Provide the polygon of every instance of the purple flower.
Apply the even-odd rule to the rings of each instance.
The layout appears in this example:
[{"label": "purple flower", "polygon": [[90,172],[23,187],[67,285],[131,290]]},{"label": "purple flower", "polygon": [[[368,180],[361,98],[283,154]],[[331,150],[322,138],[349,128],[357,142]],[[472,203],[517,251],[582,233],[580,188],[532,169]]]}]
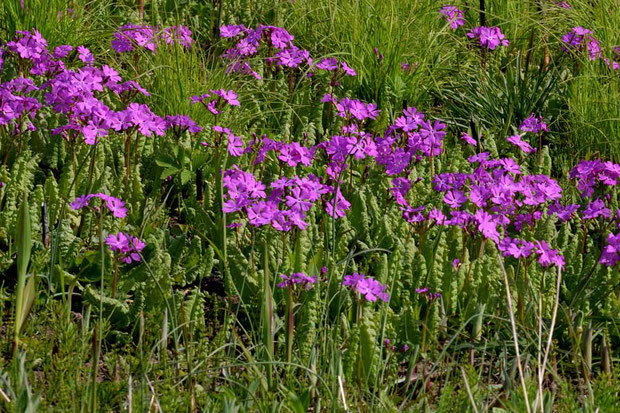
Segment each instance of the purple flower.
[{"label": "purple flower", "polygon": [[520,131],[527,132],[535,133],[536,134],[543,131],[548,132],[549,130],[546,123],[543,120],[542,116],[535,117],[533,113],[523,121],[519,128]]},{"label": "purple flower", "polygon": [[228,133],[228,151],[231,156],[237,157],[242,155],[243,153],[243,142],[239,136],[235,136],[234,134],[230,133]]},{"label": "purple flower", "polygon": [[345,211],[351,207],[351,204],[345,199],[340,190],[340,188],[337,189],[336,195],[326,202],[325,209],[328,214],[332,217],[336,219],[339,217],[345,217]]},{"label": "purple flower", "polygon": [[224,25],[220,27],[220,37],[227,38],[229,38],[234,37],[246,31],[247,30],[244,25]]},{"label": "purple flower", "polygon": [[463,11],[454,6],[444,5],[440,11],[440,15],[441,13],[454,31],[460,26],[462,26],[465,24],[464,15]]},{"label": "purple flower", "polygon": [[462,140],[466,143],[475,147],[477,146],[477,142],[472,136],[467,133],[463,132],[460,138]]},{"label": "purple flower", "polygon": [[492,215],[487,212],[483,210],[478,210],[474,215],[474,219],[478,225],[477,227],[481,234],[486,238],[494,240],[496,243],[499,242],[499,234],[497,230],[497,217]]},{"label": "purple flower", "polygon": [[546,267],[553,265],[563,270],[565,264],[564,257],[560,255],[558,251],[550,248],[546,241],[542,240],[543,241],[535,241],[536,249],[536,254],[538,254],[538,261],[541,266]]},{"label": "purple flower", "polygon": [[338,69],[338,63],[337,59],[333,58],[324,58],[320,60],[321,61],[315,65],[319,69],[329,71],[334,71]]},{"label": "purple flower", "polygon": [[357,75],[354,69],[349,66],[348,65],[345,61],[342,61],[341,63],[341,67],[344,73],[349,76],[353,76],[352,77]]},{"label": "purple flower", "polygon": [[138,238],[126,234],[120,231],[117,235],[111,234],[107,237],[105,241],[112,251],[118,251],[122,261],[128,264],[132,262],[140,262],[140,253],[145,246],[144,242]]},{"label": "purple flower", "polygon": [[556,214],[560,222],[564,222],[570,220],[575,214],[578,210],[580,206],[579,204],[573,204],[562,206],[557,200],[555,203],[550,205],[548,209],[548,214]]},{"label": "purple flower", "polygon": [[289,276],[282,274],[280,276],[283,281],[276,286],[282,288],[292,288],[298,285],[306,289],[307,290],[311,289],[317,280],[317,276],[309,276],[304,273],[293,273]]},{"label": "purple flower", "polygon": [[508,237],[504,237],[498,245],[498,248],[504,257],[510,256],[518,259],[522,257],[528,257],[531,255],[534,248],[534,244],[530,242],[524,240],[518,239],[512,239]]},{"label": "purple flower", "polygon": [[607,237],[607,242],[602,251],[599,263],[606,266],[614,266],[620,259],[620,234],[616,234],[610,233]]},{"label": "purple flower", "polygon": [[366,119],[376,119],[380,111],[377,108],[376,104],[370,103],[366,103],[356,99],[352,99],[345,97],[336,102],[336,97],[331,95],[325,95],[322,101],[330,101],[335,104],[337,111],[337,116],[347,119],[348,118],[353,118],[359,121],[362,121]]},{"label": "purple flower", "polygon": [[114,35],[114,39],[111,43],[112,48],[118,53],[133,51],[137,47],[141,47],[154,53],[162,38],[166,44],[176,43],[184,47],[190,48],[193,42],[191,30],[185,26],[175,26],[159,29],[159,28],[146,25],[139,25],[129,24],[120,27]]},{"label": "purple flower", "polygon": [[443,201],[449,206],[454,209],[459,208],[467,201],[467,198],[462,191],[458,190],[450,190],[445,194]]},{"label": "purple flower", "polygon": [[60,45],[55,48],[53,54],[54,57],[60,59],[65,58],[73,49],[73,47],[69,45]]},{"label": "purple flower", "polygon": [[160,37],[164,39],[165,43],[169,45],[169,44],[176,43],[188,49],[190,48],[193,42],[191,30],[186,26],[177,25],[165,28],[158,33]]},{"label": "purple flower", "polygon": [[565,51],[579,51],[586,50],[588,54],[589,59],[594,61],[599,57],[601,57],[601,50],[599,41],[592,36],[592,31],[579,26],[568,31],[562,38],[563,45],[562,48]]},{"label": "purple flower", "polygon": [[270,37],[271,43],[276,49],[284,49],[292,46],[292,42],[295,36],[290,35],[287,30],[279,27],[271,27],[271,33]]},{"label": "purple flower", "polygon": [[210,90],[213,95],[219,96],[230,105],[233,106],[240,106],[240,102],[239,102],[237,94],[232,90],[223,90],[225,89],[213,90],[214,89]]},{"label": "purple flower", "polygon": [[204,129],[201,127],[187,115],[166,115],[165,120],[167,129],[176,128],[180,134],[186,131],[190,133],[198,133]]},{"label": "purple flower", "polygon": [[70,209],[77,210],[85,207],[89,207],[89,203],[90,199],[94,198],[98,198],[102,200],[102,202],[113,215],[118,218],[124,218],[127,214],[127,210],[123,201],[118,198],[102,193],[98,193],[96,194],[82,195],[70,203]]},{"label": "purple flower", "polygon": [[78,197],[73,201],[69,204],[72,210],[76,210],[80,209],[84,207],[88,207],[88,202],[91,196],[87,195],[83,195]]},{"label": "purple flower", "polygon": [[606,207],[605,202],[599,198],[589,204],[584,210],[582,214],[582,219],[594,219],[600,216],[604,218],[609,218],[612,214],[610,209]]},{"label": "purple flower", "polygon": [[569,176],[573,179],[577,179],[577,188],[581,193],[582,197],[591,197],[594,192],[594,187],[598,184],[609,187],[616,186],[620,177],[620,165],[610,162],[603,162],[599,160],[593,160],[589,161],[583,160],[578,163],[570,172]]},{"label": "purple flower", "polygon": [[509,41],[505,39],[504,35],[501,31],[499,27],[493,27],[477,26],[467,33],[467,36],[472,39],[477,38],[479,41],[481,47],[485,47],[491,50],[493,50],[499,46],[502,45],[506,47],[509,45]]},{"label": "purple flower", "polygon": [[424,298],[429,301],[433,301],[438,299],[442,297],[440,292],[429,292],[429,287],[425,287],[423,288],[416,288],[415,291],[418,294],[424,295]]},{"label": "purple flower", "polygon": [[364,274],[354,273],[351,275],[345,275],[342,284],[351,288],[354,292],[358,293],[368,301],[375,302],[379,299],[385,302],[390,298],[386,291],[387,287],[371,277],[366,277]]},{"label": "purple flower", "polygon": [[92,53],[91,53],[89,49],[83,46],[78,46],[77,49],[79,56],[78,56],[80,60],[87,64],[94,64],[94,57]]},{"label": "purple flower", "polygon": [[536,149],[531,146],[528,142],[522,140],[520,135],[518,133],[507,138],[507,141],[512,144],[516,146],[520,149],[525,153],[527,154],[532,153],[536,151]]}]

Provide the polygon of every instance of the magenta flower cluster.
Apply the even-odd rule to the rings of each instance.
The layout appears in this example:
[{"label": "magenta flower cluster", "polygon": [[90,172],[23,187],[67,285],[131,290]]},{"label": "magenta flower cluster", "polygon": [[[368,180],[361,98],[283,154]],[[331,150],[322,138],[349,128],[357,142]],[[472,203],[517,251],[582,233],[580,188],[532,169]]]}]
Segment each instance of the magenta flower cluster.
[{"label": "magenta flower cluster", "polygon": [[351,288],[351,290],[358,294],[367,301],[374,302],[378,299],[385,302],[389,301],[389,295],[386,291],[387,287],[371,277],[368,277],[363,274],[358,273],[354,273],[351,275],[345,275],[342,283],[343,285]]},{"label": "magenta flower cluster", "polygon": [[[477,165],[472,173],[443,173],[435,176],[433,182],[434,190],[445,194],[443,200],[450,209],[448,217],[436,207],[426,217],[423,213],[424,208],[412,210],[404,209],[403,215],[408,221],[414,223],[428,220],[440,225],[460,227],[470,232],[478,232],[484,237],[497,243],[501,251],[516,258],[529,256],[532,251],[538,254],[539,264],[546,266],[552,263],[561,267],[565,264],[555,250],[550,250],[546,242],[513,240],[504,235],[511,228],[520,233],[524,225],[530,226],[542,217],[545,207],[551,203],[555,203],[552,211],[560,213],[565,212],[558,202],[561,198],[562,189],[556,181],[545,175],[527,175],[522,173],[521,168],[511,157],[491,161],[485,152],[468,158],[471,164]],[[407,188],[411,184],[400,181],[395,187],[398,194],[397,201],[405,197]],[[518,250],[522,252],[512,252]]]},{"label": "magenta flower cluster", "polygon": [[79,196],[75,200],[70,203],[70,208],[74,210],[78,210],[86,207],[90,207],[89,202],[93,199],[97,198],[101,200],[103,206],[104,206],[117,218],[125,218],[127,214],[127,209],[124,202],[118,198],[102,193],[94,193],[96,194],[91,194]]},{"label": "magenta flower cluster", "polygon": [[532,133],[537,134],[544,131],[547,132],[549,131],[547,124],[543,120],[542,116],[537,117],[532,113],[529,117],[525,119],[519,127],[519,130],[523,132],[528,132]]},{"label": "magenta flower cluster", "polygon": [[587,55],[589,60],[594,61],[601,58],[612,72],[613,71],[620,69],[620,48],[616,46],[613,50],[614,55],[611,59],[607,57],[603,56],[603,52],[599,40],[595,38],[592,31],[581,26],[577,26],[567,32],[562,38],[562,50],[566,52],[585,52]]},{"label": "magenta flower cluster", "polygon": [[[15,40],[8,43],[4,57],[14,56],[22,60],[23,67],[28,67],[31,75],[42,78],[39,86],[32,79],[16,78],[0,85],[0,105],[3,109],[0,118],[0,125],[11,125],[15,134],[22,132],[22,124],[26,125],[27,131],[36,129],[31,121],[42,106],[37,97],[30,95],[42,95],[46,106],[50,107],[58,114],[62,115],[65,120],[51,131],[55,134],[61,134],[66,140],[74,140],[81,135],[85,143],[92,145],[111,133],[136,131],[144,136],[150,137],[154,135],[163,136],[168,128],[173,128],[176,132],[188,130],[192,133],[198,132],[201,128],[186,115],[171,116],[166,118],[154,114],[147,105],[130,101],[138,94],[148,95],[150,94],[135,81],[123,81],[118,72],[108,65],[94,66],[95,59],[88,49],[82,46],[77,47],[78,57],[85,65],[70,70],[64,60],[74,48],[68,45],[57,46],[52,52],[48,50],[47,43],[36,30],[19,32]],[[127,105],[117,110],[109,105],[114,102]]]},{"label": "magenta flower cluster", "polygon": [[105,241],[111,250],[119,253],[120,260],[128,264],[132,262],[138,262],[141,260],[140,253],[145,246],[145,243],[137,237],[132,236],[119,231],[117,235],[109,234]]},{"label": "magenta flower cluster", "polygon": [[543,120],[542,116],[537,117],[532,113],[523,121],[519,127],[520,134],[516,134],[508,137],[507,141],[515,146],[525,153],[528,154],[536,152],[536,148],[532,147],[528,142],[522,139],[525,134],[530,133],[537,134],[549,131],[547,124]]},{"label": "magenta flower cluster", "polygon": [[311,77],[316,70],[333,72],[333,84],[337,83],[337,79],[345,75],[355,76],[356,72],[344,61],[339,61],[334,58],[323,58],[316,64],[308,51],[297,47],[293,43],[294,36],[283,28],[269,25],[260,25],[255,29],[247,28],[243,25],[225,25],[220,28],[220,35],[224,38],[233,38],[237,43],[232,47],[226,50],[222,57],[227,63],[227,73],[249,74],[259,80],[263,78],[250,64],[249,58],[256,56],[261,49],[266,50],[267,57],[265,61],[269,67],[282,68],[298,68],[305,63],[312,69],[307,75]]},{"label": "magenta flower cluster", "polygon": [[140,47],[155,53],[156,49],[161,42],[168,44],[176,43],[183,47],[190,48],[193,42],[191,30],[185,26],[175,26],[160,28],[147,25],[141,25],[129,24],[120,27],[114,34],[114,40],[111,41],[112,48],[118,53],[133,51]]},{"label": "magenta flower cluster", "polygon": [[[224,172],[223,185],[226,191],[223,209],[225,213],[239,212],[246,216],[250,224],[257,227],[269,225],[280,231],[288,231],[295,227],[303,230],[307,227],[306,216],[313,204],[323,199],[323,195],[329,193],[330,188],[320,182],[318,178],[311,174],[306,177],[295,176],[291,178],[282,177],[271,183],[269,196],[267,195],[266,186],[255,178],[253,174],[241,170],[236,165]],[[338,209],[344,206],[338,205]]]},{"label": "magenta flower cluster", "polygon": [[238,95],[232,90],[228,90],[222,89],[216,90],[212,90],[208,93],[197,95],[191,97],[192,104],[200,103],[214,115],[219,115],[222,111],[225,105],[236,106],[240,106],[240,103],[238,99]]},{"label": "magenta flower cluster", "polygon": [[293,288],[297,285],[307,290],[311,289],[317,280],[317,276],[309,276],[304,273],[293,273],[289,276],[281,273],[280,277],[283,281],[276,286],[282,288]]},{"label": "magenta flower cluster", "polygon": [[415,293],[422,295],[428,300],[432,301],[441,298],[441,293],[439,292],[431,292],[429,288],[430,287],[424,287],[422,288],[417,288],[415,289]]},{"label": "magenta flower cluster", "polygon": [[464,13],[463,11],[459,9],[455,6],[448,5],[444,5],[440,11],[440,14],[443,15],[446,20],[449,24],[452,30],[457,30],[459,26],[463,26],[465,24]]},{"label": "magenta flower cluster", "polygon": [[467,34],[468,37],[472,39],[478,39],[480,46],[484,48],[488,48],[490,50],[495,50],[499,46],[503,46],[507,47],[509,44],[509,42],[501,31],[499,27],[476,26],[470,30]]},{"label": "magenta flower cluster", "polygon": [[565,51],[586,51],[589,59],[593,61],[602,56],[600,44],[598,40],[594,38],[593,33],[591,30],[578,26],[568,31],[562,38],[563,45],[562,48]]}]

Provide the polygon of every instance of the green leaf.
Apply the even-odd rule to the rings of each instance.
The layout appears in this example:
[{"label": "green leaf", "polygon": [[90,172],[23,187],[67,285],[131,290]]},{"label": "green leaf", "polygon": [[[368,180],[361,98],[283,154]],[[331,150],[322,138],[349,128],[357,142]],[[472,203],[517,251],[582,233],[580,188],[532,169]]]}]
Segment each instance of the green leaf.
[{"label": "green leaf", "polygon": [[33,306],[36,296],[36,279],[34,276],[30,276],[25,286],[23,293],[23,298],[21,310],[20,318],[16,318],[16,323],[21,330]]},{"label": "green leaf", "polygon": [[163,170],[160,176],[160,179],[165,179],[169,176],[171,176],[177,173],[178,171],[179,170],[175,167],[170,167]]},{"label": "green leaf", "polygon": [[[17,284],[15,310],[15,331],[14,333],[15,343],[17,343],[21,329],[29,308],[27,300],[34,300],[30,296],[31,291],[28,291],[28,295],[26,300],[25,282],[27,270],[29,265],[32,246],[32,237],[30,212],[27,198],[25,197],[21,204],[18,216],[17,233],[17,239],[16,243],[17,249],[17,271],[18,275]],[[34,289],[34,284],[29,282],[28,289]]]},{"label": "green leaf", "polygon": [[183,169],[180,175],[181,179],[181,184],[184,185],[192,179],[192,174],[189,170]]}]

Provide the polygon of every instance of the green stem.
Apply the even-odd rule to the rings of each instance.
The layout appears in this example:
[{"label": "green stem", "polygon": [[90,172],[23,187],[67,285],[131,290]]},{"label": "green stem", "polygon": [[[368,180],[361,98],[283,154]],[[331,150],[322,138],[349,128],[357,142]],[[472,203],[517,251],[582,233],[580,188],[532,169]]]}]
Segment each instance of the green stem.
[{"label": "green stem", "polygon": [[288,318],[287,327],[287,362],[291,364],[292,356],[292,350],[294,330],[294,325],[293,302],[293,288],[290,284],[288,288],[287,305]]},{"label": "green stem", "polygon": [[[91,412],[97,412],[97,374],[102,342],[103,326],[103,300],[100,298],[99,309],[99,315],[98,326],[94,329],[93,346],[93,360],[92,379]],[[100,209],[98,230],[101,258],[100,287],[100,297],[103,298],[105,267],[105,262],[103,232],[103,208]]]},{"label": "green stem", "polygon": [[112,286],[112,298],[114,298],[116,297],[116,293],[118,276],[118,259],[115,259],[114,262],[114,276]]}]

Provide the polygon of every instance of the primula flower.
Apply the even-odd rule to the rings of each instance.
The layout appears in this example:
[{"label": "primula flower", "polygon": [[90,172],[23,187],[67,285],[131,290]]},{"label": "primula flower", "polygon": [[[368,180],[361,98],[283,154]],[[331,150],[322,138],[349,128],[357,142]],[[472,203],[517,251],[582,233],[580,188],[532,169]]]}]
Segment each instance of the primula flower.
[{"label": "primula flower", "polygon": [[579,204],[573,204],[562,206],[557,200],[555,203],[550,205],[548,209],[548,214],[556,214],[560,222],[564,222],[570,220],[575,214],[579,210],[580,206]]},{"label": "primula flower", "polygon": [[228,133],[228,146],[227,148],[230,155],[236,157],[241,156],[243,153],[243,142],[239,136],[235,136],[234,134],[230,133]]},{"label": "primula flower", "polygon": [[117,235],[111,234],[107,237],[105,241],[112,251],[118,251],[122,261],[128,264],[132,262],[140,262],[140,253],[145,246],[144,242],[138,238],[126,234],[120,231]]},{"label": "primula flower", "polygon": [[54,49],[53,56],[58,59],[61,59],[67,57],[69,53],[73,50],[73,47],[69,45],[61,45],[59,46],[58,46]]},{"label": "primula flower", "polygon": [[521,139],[521,135],[517,134],[507,137],[507,141],[512,144],[516,146],[520,149],[525,153],[527,154],[532,153],[536,151],[536,149],[531,146],[528,142],[524,141]]},{"label": "primula flower", "polygon": [[620,259],[620,234],[616,234],[610,233],[607,237],[606,244],[603,249],[600,258],[599,263],[606,266],[614,266]]},{"label": "primula flower", "polygon": [[415,291],[418,294],[424,295],[424,297],[428,300],[432,301],[441,298],[441,293],[439,292],[429,292],[429,287],[424,287],[422,288],[416,288]]},{"label": "primula flower", "polygon": [[562,48],[565,52],[572,51],[579,51],[586,50],[588,54],[588,58],[593,61],[600,57],[601,57],[601,50],[599,41],[592,36],[592,31],[579,26],[568,31],[562,38],[563,45]]},{"label": "primula flower", "polygon": [[129,24],[120,27],[114,35],[114,39],[111,43],[112,48],[118,53],[133,51],[138,46],[155,53],[155,49],[158,47],[160,39],[163,39],[166,44],[176,43],[184,47],[190,48],[193,42],[191,30],[185,26],[175,26],[159,29],[159,28],[146,25],[139,25]]},{"label": "primula flower", "polygon": [[247,30],[244,25],[224,25],[220,27],[220,37],[227,38],[235,37],[244,32]]},{"label": "primula flower", "polygon": [[581,197],[590,197],[593,195],[595,186],[600,183],[602,187],[611,187],[616,186],[620,177],[620,165],[610,162],[603,162],[599,160],[590,160],[592,161],[582,160],[569,173],[570,179],[577,179],[577,188],[581,193]]},{"label": "primula flower", "polygon": [[534,244],[530,242],[524,240],[518,239],[512,239],[506,236],[497,244],[499,250],[505,258],[506,257],[510,256],[518,259],[522,257],[528,258],[532,253],[534,248]]},{"label": "primula flower", "polygon": [[227,103],[232,106],[240,106],[240,103],[238,99],[238,95],[232,90],[227,90],[223,89],[215,90],[211,89],[210,91],[213,95],[220,96]]},{"label": "primula flower", "polygon": [[166,115],[165,120],[167,129],[176,128],[179,134],[184,133],[186,130],[190,133],[197,133],[203,130],[198,124],[187,115]]},{"label": "primula flower", "polygon": [[609,218],[612,213],[610,209],[606,207],[605,203],[602,199],[598,198],[587,206],[582,213],[582,219],[594,219],[600,216],[604,218]]},{"label": "primula flower", "polygon": [[554,265],[560,269],[564,269],[565,262],[563,256],[559,254],[557,250],[550,248],[546,241],[542,240],[543,241],[534,241],[536,248],[536,254],[538,254],[538,263],[543,267],[547,267],[551,265]]},{"label": "primula flower", "polygon": [[77,210],[85,207],[89,207],[89,201],[93,198],[98,198],[102,200],[102,205],[106,206],[110,212],[112,212],[115,217],[120,218],[124,218],[127,214],[127,210],[123,201],[118,198],[102,193],[97,193],[95,194],[83,195],[77,198],[70,203],[70,209]]},{"label": "primula flower", "polygon": [[485,47],[491,50],[493,50],[501,45],[506,47],[509,45],[509,41],[505,39],[504,35],[501,31],[499,27],[493,27],[477,26],[467,33],[467,36],[472,39],[477,38],[479,41],[481,47]]},{"label": "primula flower", "polygon": [[464,141],[466,143],[475,147],[477,146],[477,142],[472,136],[467,133],[463,132],[460,138],[460,139]]},{"label": "primula flower", "polygon": [[536,134],[543,131],[548,132],[549,130],[546,123],[543,120],[542,116],[535,117],[533,113],[523,121],[519,128],[520,131],[527,132],[535,133]]},{"label": "primula flower", "polygon": [[306,289],[306,290],[310,290],[317,281],[317,276],[309,276],[304,273],[293,273],[289,276],[284,275],[286,274],[281,274],[280,277],[283,281],[276,286],[282,288],[292,288],[298,285]]},{"label": "primula flower", "polygon": [[328,214],[332,217],[336,219],[339,217],[345,217],[345,211],[351,207],[351,204],[345,199],[340,190],[340,188],[337,189],[336,195],[326,202],[325,209]]},{"label": "primula flower", "polygon": [[354,273],[351,275],[345,275],[342,284],[351,288],[354,292],[358,293],[367,301],[375,302],[379,299],[387,303],[390,295],[386,292],[387,286],[380,283],[376,280],[370,277],[366,277],[364,274]]},{"label": "primula flower", "polygon": [[341,68],[345,74],[352,77],[357,75],[354,69],[349,66],[345,61],[342,61],[341,64]]},{"label": "primula flower", "polygon": [[467,198],[462,191],[458,190],[450,190],[445,195],[443,200],[446,204],[452,208],[458,208],[466,202]]},{"label": "primula flower", "polygon": [[315,65],[319,69],[329,71],[334,71],[338,69],[338,63],[337,59],[333,58],[322,58],[320,62]]},{"label": "primula flower", "polygon": [[440,10],[440,14],[442,14],[453,30],[456,30],[459,26],[463,26],[465,23],[464,16],[464,12],[456,7],[454,6],[446,5]]},{"label": "primula flower", "polygon": [[78,58],[82,61],[87,64],[94,64],[94,57],[92,53],[91,53],[89,49],[83,46],[78,46],[77,48],[78,54],[79,52]]},{"label": "primula flower", "polygon": [[497,230],[497,224],[496,217],[490,214],[483,210],[479,210],[474,214],[474,218],[478,225],[478,229],[482,234],[486,238],[492,239],[496,242],[499,242],[499,234]]}]

